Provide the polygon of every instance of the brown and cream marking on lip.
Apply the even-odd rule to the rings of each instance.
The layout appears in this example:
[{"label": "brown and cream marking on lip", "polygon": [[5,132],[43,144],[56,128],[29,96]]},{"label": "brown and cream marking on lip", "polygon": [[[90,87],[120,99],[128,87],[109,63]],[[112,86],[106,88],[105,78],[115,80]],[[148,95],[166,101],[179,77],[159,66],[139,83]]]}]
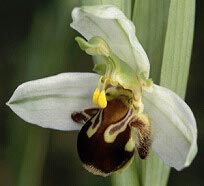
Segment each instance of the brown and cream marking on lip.
[{"label": "brown and cream marking on lip", "polygon": [[[123,100],[117,98],[107,102],[107,107],[102,109],[88,109],[84,111],[80,112],[76,112],[72,114],[72,119],[77,122],[84,121],[79,123],[85,123],[78,135],[77,148],[79,156],[84,165],[87,170],[97,175],[106,176],[125,167],[130,163],[134,156],[136,147],[137,146],[138,151],[141,158],[143,159],[147,156],[151,142],[151,130],[148,119],[147,120],[136,117],[133,106],[125,104]],[[143,114],[139,117],[143,118]]]}]

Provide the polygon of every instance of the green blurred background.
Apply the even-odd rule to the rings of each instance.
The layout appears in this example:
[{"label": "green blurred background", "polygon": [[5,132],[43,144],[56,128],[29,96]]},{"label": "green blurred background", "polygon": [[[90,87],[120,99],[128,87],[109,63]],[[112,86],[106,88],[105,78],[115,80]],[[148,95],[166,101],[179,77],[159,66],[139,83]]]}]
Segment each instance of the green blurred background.
[{"label": "green blurred background", "polygon": [[[16,0],[8,0],[5,2],[1,2],[0,11],[0,50],[0,101],[1,105],[0,118],[0,186],[54,186],[77,185],[81,186],[96,185],[110,185],[110,178],[103,178],[96,176],[90,174],[82,168],[81,163],[77,155],[76,148],[77,132],[66,132],[44,129],[33,125],[29,125],[16,116],[4,103],[8,100],[17,86],[26,81],[69,71],[91,71],[92,63],[90,57],[81,51],[74,40],[77,33],[70,28],[71,17],[70,14],[73,7],[80,5],[77,0]],[[204,121],[204,100],[202,96],[204,95],[203,73],[204,67],[204,21],[204,4],[203,0],[197,0],[195,28],[193,51],[186,100],[194,112],[198,125],[198,143],[199,151],[195,159],[190,167],[178,172],[172,169],[168,186],[174,185],[204,186],[204,129],[203,125]]]}]

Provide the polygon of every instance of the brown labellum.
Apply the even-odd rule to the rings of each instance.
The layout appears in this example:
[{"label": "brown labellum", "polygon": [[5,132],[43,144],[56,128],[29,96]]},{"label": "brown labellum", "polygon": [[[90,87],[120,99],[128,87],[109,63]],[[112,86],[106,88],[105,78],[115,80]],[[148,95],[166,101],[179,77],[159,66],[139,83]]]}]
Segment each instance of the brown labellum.
[{"label": "brown labellum", "polygon": [[[116,99],[111,101],[110,101],[105,109],[102,109],[89,120],[88,120],[79,133],[78,138],[77,147],[79,156],[83,163],[86,169],[94,174],[99,175],[106,176],[113,172],[118,170],[124,167],[132,158],[136,149],[134,148],[130,151],[126,151],[125,147],[131,136],[131,128],[126,121],[128,121],[126,117],[130,111],[128,107],[123,104],[122,101]],[[123,127],[123,129],[117,134],[115,139],[111,142],[107,142],[104,137],[104,133],[110,125],[114,125],[120,123],[120,121],[124,123],[116,129],[119,130]],[[114,131],[110,130],[110,137]]]},{"label": "brown labellum", "polygon": [[[74,112],[72,115],[72,119],[78,123],[82,123],[84,125],[78,135],[77,148],[79,156],[85,168],[92,173],[97,175],[106,176],[125,167],[130,163],[134,156],[135,150],[137,148],[138,153],[141,159],[145,159],[147,156],[152,143],[151,136],[151,126],[148,117],[144,114],[138,114],[134,112],[134,107],[123,100],[117,98],[109,100],[106,108],[102,109],[97,108],[89,109],[79,112]],[[136,143],[134,133],[137,137],[137,141]]]}]

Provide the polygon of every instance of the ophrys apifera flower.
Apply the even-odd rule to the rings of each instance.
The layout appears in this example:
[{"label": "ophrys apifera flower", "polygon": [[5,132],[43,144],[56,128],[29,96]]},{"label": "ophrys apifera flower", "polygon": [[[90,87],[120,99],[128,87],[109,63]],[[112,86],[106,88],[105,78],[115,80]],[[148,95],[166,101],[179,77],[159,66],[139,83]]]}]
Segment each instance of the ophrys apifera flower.
[{"label": "ophrys apifera flower", "polygon": [[150,148],[157,153],[160,158],[167,164],[179,170],[189,165],[197,152],[197,131],[194,117],[190,109],[183,100],[174,93],[166,88],[155,85],[149,78],[149,62],[146,54],[135,36],[135,29],[133,23],[125,17],[121,11],[112,6],[94,6],[74,9],[72,14],[73,18],[73,22],[71,26],[82,34],[87,40],[80,38],[76,39],[82,49],[91,55],[98,56],[94,68],[95,73],[67,73],[39,80],[28,82],[19,86],[11,98],[8,103],[12,110],[27,122],[33,123],[43,127],[64,130],[80,130],[78,138],[78,150],[79,156],[86,168],[95,174],[104,175],[108,175],[125,167],[129,164],[134,156],[136,151],[142,159],[147,157]]}]

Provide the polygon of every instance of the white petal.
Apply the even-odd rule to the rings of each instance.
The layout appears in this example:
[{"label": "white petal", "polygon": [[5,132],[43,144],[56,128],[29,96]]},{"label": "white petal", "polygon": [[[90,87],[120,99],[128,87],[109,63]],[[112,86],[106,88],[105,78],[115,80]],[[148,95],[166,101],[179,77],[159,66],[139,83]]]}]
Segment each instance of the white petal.
[{"label": "white petal", "polygon": [[99,36],[103,38],[107,42],[109,46],[116,55],[124,61],[128,63],[131,67],[137,71],[137,73],[145,72],[146,77],[150,76],[149,75],[149,61],[147,56],[144,50],[135,35],[135,29],[134,25],[130,20],[126,18],[122,11],[115,7],[110,5],[105,5],[101,6],[90,6],[79,8],[75,8],[72,13],[73,21],[70,26],[79,32],[88,40],[95,36]]},{"label": "white petal", "polygon": [[153,144],[152,148],[160,157],[166,164],[179,170],[187,166],[191,163],[197,152],[197,131],[196,122],[194,116],[192,112],[188,106],[182,99],[169,89],[155,85],[154,84],[152,92],[144,92],[144,96],[143,101],[145,107],[144,110],[149,116],[152,123],[153,131]]},{"label": "white petal", "polygon": [[40,126],[45,128],[49,128],[61,130],[79,130],[82,126],[73,122],[70,116],[73,111],[80,111],[86,108],[92,107],[92,96],[93,92],[96,87],[99,76],[93,73],[64,73],[58,75],[42,79],[27,82],[21,85],[17,88],[7,104],[16,114],[29,123],[36,124]]}]

